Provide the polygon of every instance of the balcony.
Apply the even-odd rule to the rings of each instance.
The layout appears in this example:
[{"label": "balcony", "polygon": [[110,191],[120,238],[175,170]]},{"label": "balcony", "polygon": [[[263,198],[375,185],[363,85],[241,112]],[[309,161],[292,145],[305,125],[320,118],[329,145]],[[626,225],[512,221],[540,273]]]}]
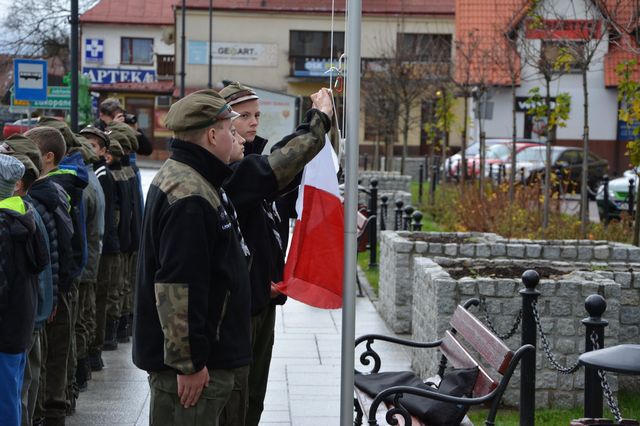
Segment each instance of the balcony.
[{"label": "balcony", "polygon": [[158,80],[170,80],[174,78],[175,72],[175,55],[157,55],[157,76]]}]

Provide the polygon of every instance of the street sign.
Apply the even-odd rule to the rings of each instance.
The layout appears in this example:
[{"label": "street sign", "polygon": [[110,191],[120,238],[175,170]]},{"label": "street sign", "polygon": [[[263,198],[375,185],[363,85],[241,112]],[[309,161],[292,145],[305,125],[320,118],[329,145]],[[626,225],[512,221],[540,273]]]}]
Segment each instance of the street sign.
[{"label": "street sign", "polygon": [[104,56],[104,39],[93,39],[87,38],[85,41],[85,60],[88,62],[95,62],[102,63]]},{"label": "street sign", "polygon": [[17,100],[32,101],[42,101],[47,99],[47,62],[43,60],[14,59],[14,95]]},{"label": "street sign", "polygon": [[47,98],[43,101],[35,101],[31,102],[17,99],[12,94],[11,99],[11,106],[14,111],[20,111],[28,109],[26,108],[39,109],[53,109],[70,110],[71,105],[70,96],[70,88],[67,86],[49,86],[47,89]]}]

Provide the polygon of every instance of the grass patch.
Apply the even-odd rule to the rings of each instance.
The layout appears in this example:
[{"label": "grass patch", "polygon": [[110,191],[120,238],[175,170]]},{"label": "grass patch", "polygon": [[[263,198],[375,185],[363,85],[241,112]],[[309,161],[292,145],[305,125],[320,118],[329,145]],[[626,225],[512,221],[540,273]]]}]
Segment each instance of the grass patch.
[{"label": "grass patch", "polygon": [[[370,255],[368,250],[364,252],[359,252],[357,257],[358,265],[364,272],[370,285],[376,294],[378,294],[379,282],[379,267],[374,267],[370,268],[369,263]],[[379,255],[379,249],[378,252]]]},{"label": "grass patch", "polygon": [[[580,407],[571,409],[542,409],[536,410],[535,417],[535,424],[552,426],[559,425],[568,425],[571,419],[575,419],[583,417],[583,408]],[[636,419],[640,418],[640,394],[636,393],[620,391],[619,396],[619,405],[624,418],[632,418]],[[500,409],[496,419],[496,424],[502,426],[519,426],[519,414],[517,410],[509,409]],[[485,409],[471,409],[468,415],[472,422],[477,425],[483,425],[489,411]],[[603,409],[604,417],[613,419],[605,401]]]}]

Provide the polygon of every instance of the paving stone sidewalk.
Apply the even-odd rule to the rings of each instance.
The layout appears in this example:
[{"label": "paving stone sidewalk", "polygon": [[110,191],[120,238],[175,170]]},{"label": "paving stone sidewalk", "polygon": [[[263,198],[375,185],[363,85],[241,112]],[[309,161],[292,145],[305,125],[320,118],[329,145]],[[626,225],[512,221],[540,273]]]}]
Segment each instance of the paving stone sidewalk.
[{"label": "paving stone sidewalk", "polygon": [[[341,311],[315,309],[291,300],[282,307],[278,307],[274,353],[265,407],[261,425],[270,426],[291,425],[296,426],[339,425],[340,355]],[[149,394],[146,372],[136,369],[131,360],[131,344],[122,344],[117,352],[104,352],[106,367],[102,372],[94,373],[88,391],[81,394],[75,415],[67,419],[67,424],[75,426],[106,425],[148,426]],[[368,333],[392,334],[378,314],[370,300],[366,297],[357,299],[356,335]],[[410,363],[409,354],[403,349],[380,345],[384,368],[390,371],[409,368]]]}]

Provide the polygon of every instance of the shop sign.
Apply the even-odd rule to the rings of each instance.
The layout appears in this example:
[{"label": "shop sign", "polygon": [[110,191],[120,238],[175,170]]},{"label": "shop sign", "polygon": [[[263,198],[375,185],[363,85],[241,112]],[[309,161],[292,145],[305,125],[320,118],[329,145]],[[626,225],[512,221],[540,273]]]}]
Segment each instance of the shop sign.
[{"label": "shop sign", "polygon": [[[223,42],[214,42],[212,45],[212,59],[213,65],[242,66],[269,67],[276,67],[278,64],[278,44],[245,43]],[[188,40],[187,52],[188,63],[194,65],[204,65],[208,64],[209,58],[208,41]]]},{"label": "shop sign", "polygon": [[150,83],[156,81],[156,70],[119,69],[103,68],[83,67],[83,74],[88,76],[91,84],[133,83]]}]

